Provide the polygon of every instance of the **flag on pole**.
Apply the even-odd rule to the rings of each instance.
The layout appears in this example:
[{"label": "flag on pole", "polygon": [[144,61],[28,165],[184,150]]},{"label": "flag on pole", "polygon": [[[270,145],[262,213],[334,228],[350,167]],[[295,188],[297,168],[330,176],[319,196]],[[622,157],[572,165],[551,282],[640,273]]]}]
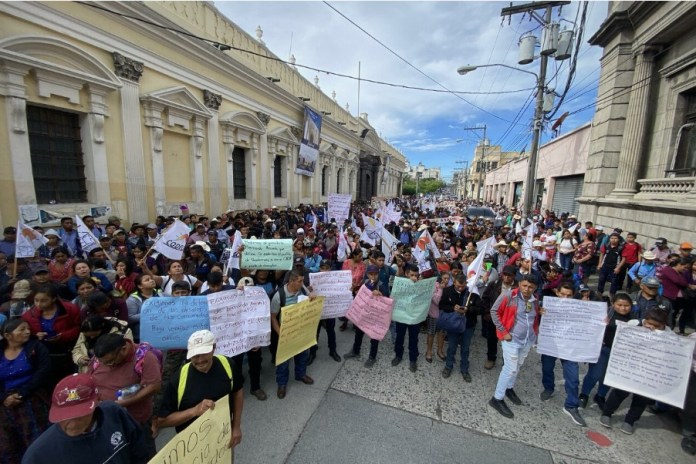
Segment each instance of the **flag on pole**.
[{"label": "flag on pole", "polygon": [[241,233],[238,229],[237,231],[235,231],[233,242],[231,248],[231,254],[228,263],[227,268],[240,269],[240,262],[239,249],[243,243]]},{"label": "flag on pole", "polygon": [[381,238],[381,249],[385,256],[385,263],[391,263],[392,257],[394,253],[399,242],[389,231],[383,228]]},{"label": "flag on pole", "polygon": [[313,218],[312,227],[316,234],[318,231],[318,218],[316,212],[313,212]]},{"label": "flag on pole", "polygon": [[579,225],[579,223],[574,223],[570,228],[569,226],[568,231],[572,234],[574,234]]},{"label": "flag on pole", "polygon": [[179,260],[182,258],[184,249],[189,236],[190,230],[188,226],[177,218],[175,222],[162,234],[160,238],[153,246],[154,249],[170,259],[175,260]]},{"label": "flag on pole", "polygon": [[474,260],[468,267],[467,272],[467,286],[470,292],[479,295],[477,283],[484,269],[484,261],[485,255],[490,253],[492,249],[492,245],[490,242],[485,244],[483,251],[480,252]]},{"label": "flag on pole", "polygon": [[360,240],[375,246],[377,240],[381,238],[383,228],[382,223],[378,220],[363,214],[362,215],[365,228],[361,235]]},{"label": "flag on pole", "polygon": [[75,223],[77,226],[77,233],[81,248],[83,252],[88,253],[92,250],[100,247],[99,241],[93,234],[78,215],[75,215]]},{"label": "flag on pole", "polygon": [[18,221],[16,239],[15,258],[33,258],[36,252],[40,247],[49,241],[37,231],[30,227]]}]

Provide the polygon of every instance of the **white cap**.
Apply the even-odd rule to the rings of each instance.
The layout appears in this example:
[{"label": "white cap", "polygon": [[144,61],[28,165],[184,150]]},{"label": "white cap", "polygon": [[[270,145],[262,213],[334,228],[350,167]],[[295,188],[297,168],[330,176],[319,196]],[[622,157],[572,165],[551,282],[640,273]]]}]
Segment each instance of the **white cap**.
[{"label": "white cap", "polygon": [[211,331],[207,330],[200,330],[195,332],[189,337],[187,346],[188,350],[187,355],[187,360],[197,355],[211,353],[214,349],[216,341],[215,337]]},{"label": "white cap", "polygon": [[303,228],[298,228],[296,232],[296,234],[304,234],[305,232]]}]

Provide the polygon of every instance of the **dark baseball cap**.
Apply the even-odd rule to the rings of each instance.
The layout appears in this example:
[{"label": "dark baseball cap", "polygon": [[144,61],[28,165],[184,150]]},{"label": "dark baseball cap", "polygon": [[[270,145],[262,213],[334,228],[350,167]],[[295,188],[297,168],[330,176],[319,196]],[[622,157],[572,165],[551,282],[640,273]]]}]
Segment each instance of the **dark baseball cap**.
[{"label": "dark baseball cap", "polygon": [[517,269],[515,266],[511,265],[505,265],[502,272],[504,274],[512,275],[516,275],[517,271]]}]

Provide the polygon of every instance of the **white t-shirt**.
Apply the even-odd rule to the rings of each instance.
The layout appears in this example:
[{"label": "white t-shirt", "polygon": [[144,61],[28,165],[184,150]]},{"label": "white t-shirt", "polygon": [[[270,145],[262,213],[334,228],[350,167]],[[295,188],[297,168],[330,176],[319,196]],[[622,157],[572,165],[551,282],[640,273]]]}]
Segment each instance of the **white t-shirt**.
[{"label": "white t-shirt", "polygon": [[[169,276],[165,276],[167,277],[163,277],[163,281],[162,296],[172,296],[172,286],[176,281]],[[194,285],[198,279],[194,276],[188,275],[184,275],[182,280],[185,280],[189,282],[192,291],[193,291]]]}]

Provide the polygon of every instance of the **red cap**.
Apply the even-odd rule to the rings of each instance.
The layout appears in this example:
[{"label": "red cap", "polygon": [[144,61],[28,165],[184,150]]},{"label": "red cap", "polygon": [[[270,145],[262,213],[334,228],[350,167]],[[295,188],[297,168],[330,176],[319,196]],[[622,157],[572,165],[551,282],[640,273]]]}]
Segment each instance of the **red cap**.
[{"label": "red cap", "polygon": [[98,391],[94,380],[89,374],[74,374],[61,380],[54,389],[51,408],[49,414],[49,420],[54,423],[85,416],[89,414],[93,411],[97,404]]}]

